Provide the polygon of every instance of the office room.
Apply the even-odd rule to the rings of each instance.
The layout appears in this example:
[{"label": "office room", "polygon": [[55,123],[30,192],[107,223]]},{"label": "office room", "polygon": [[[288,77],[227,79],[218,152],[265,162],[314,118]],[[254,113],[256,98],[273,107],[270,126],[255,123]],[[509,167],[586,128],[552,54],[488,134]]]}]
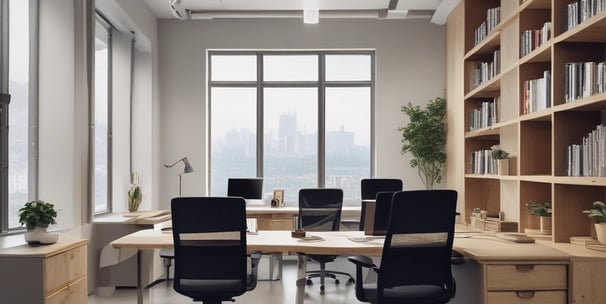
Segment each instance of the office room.
[{"label": "office room", "polygon": [[[591,203],[606,200],[604,171],[576,164],[571,151],[604,122],[604,40],[599,30],[606,22],[602,2],[595,0],[595,9],[576,15],[580,1],[530,0],[445,0],[317,1],[318,23],[304,23],[303,13],[310,1],[262,1],[263,11],[243,1],[151,0],[0,0],[2,141],[0,262],[9,272],[26,271],[31,275],[3,278],[3,293],[14,302],[41,303],[61,298],[62,303],[188,303],[192,300],[172,288],[176,261],[159,257],[160,248],[172,247],[171,234],[159,231],[170,222],[171,198],[180,197],[225,196],[228,177],[264,177],[262,202],[273,215],[298,207],[297,191],[306,187],[340,188],[343,192],[343,229],[356,230],[360,214],[360,178],[393,178],[403,180],[403,190],[424,190],[426,186],[410,163],[411,154],[402,154],[402,128],[410,121],[401,108],[409,103],[423,107],[438,97],[446,98],[446,162],[436,189],[456,190],[457,230],[452,247],[463,256],[453,266],[457,289],[450,303],[507,303],[522,296],[538,303],[604,303],[606,292],[595,284],[606,267],[606,249],[599,239],[599,217],[589,217],[582,212],[600,207]],[[321,292],[319,280],[301,288],[299,264],[315,270],[318,266],[292,252],[276,257],[260,234],[248,236],[249,246],[265,253],[260,262],[257,287],[235,298],[236,302],[321,303],[357,303],[355,284],[326,279],[326,290]],[[225,141],[213,137],[220,126],[249,124],[261,134],[281,133],[264,125],[283,123],[296,109],[262,113],[259,101],[311,102],[302,109],[318,109],[310,119],[298,117],[299,123],[325,121],[318,132],[305,126],[314,139],[296,144],[312,151],[312,165],[301,166],[291,159],[269,168],[272,147],[293,154],[288,144],[255,135],[240,158],[229,159],[230,165],[218,162],[218,149]],[[331,177],[331,158],[317,152],[331,149],[330,133],[362,135],[364,166],[353,176]],[[26,246],[25,223],[19,222],[19,209],[35,199],[52,203],[57,211],[56,222],[47,228],[59,238],[53,245]],[[152,229],[169,241],[145,250],[112,242],[127,235]],[[325,264],[328,270],[343,270],[355,277],[355,266],[346,257],[357,252],[381,254],[358,244],[351,252],[339,251],[337,261]],[[595,69],[595,87],[582,90],[569,83],[579,61],[585,70]],[[549,230],[539,225],[539,216],[529,214],[528,202],[547,202]],[[269,67],[273,59],[275,70],[292,79],[257,82],[258,67]],[[363,107],[343,106],[332,113],[321,109],[339,94],[360,102]],[[336,81],[330,77],[331,59],[362,58],[350,64]],[[487,156],[496,147],[508,152],[507,173],[497,171],[497,161]],[[491,121],[477,127],[471,115],[486,105],[494,108]],[[526,88],[542,78],[544,103],[527,97]],[[269,208],[273,189],[284,189],[284,208]],[[248,118],[236,114],[238,98],[253,102]],[[545,36],[525,48],[524,31],[538,31]],[[298,79],[292,67],[312,68],[312,79]],[[223,63],[237,74],[255,77],[232,81],[221,69]],[[234,105],[218,115],[211,103],[222,99]],[[313,172],[289,180],[290,167]],[[364,78],[348,78],[361,61]],[[277,58],[310,59],[296,66]],[[129,212],[134,186],[138,186],[134,213]],[[172,261],[169,284],[165,283],[166,262]],[[25,296],[19,291],[28,286],[35,291]],[[359,118],[358,124],[341,117]],[[311,242],[306,250],[319,250]]]}]

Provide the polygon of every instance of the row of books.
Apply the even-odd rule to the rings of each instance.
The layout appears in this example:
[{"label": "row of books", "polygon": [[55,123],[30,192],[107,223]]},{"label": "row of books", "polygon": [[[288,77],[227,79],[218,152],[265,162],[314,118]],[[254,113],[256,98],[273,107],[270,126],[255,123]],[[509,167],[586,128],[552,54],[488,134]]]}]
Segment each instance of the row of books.
[{"label": "row of books", "polygon": [[524,81],[523,84],[522,109],[522,114],[526,114],[547,109],[551,107],[551,71],[545,70],[542,78]]},{"label": "row of books", "polygon": [[591,132],[582,139],[582,144],[575,144],[567,146],[567,176],[597,176],[602,177],[606,176],[606,127],[603,125],[598,125],[596,129]]},{"label": "row of books", "polygon": [[564,77],[565,75],[565,102],[571,102],[578,99],[606,92],[606,66],[605,62],[571,62],[565,64]]},{"label": "row of books", "polygon": [[471,153],[471,164],[469,172],[472,174],[497,174],[497,160],[491,157],[492,150],[488,149],[489,150],[483,150],[475,151]]},{"label": "row of books", "polygon": [[493,62],[477,62],[474,71],[473,70],[472,89],[486,82],[494,77],[500,73],[500,50],[495,50],[493,53]]},{"label": "row of books", "polygon": [[499,24],[500,20],[500,6],[495,8],[491,8],[487,10],[487,17],[474,32],[474,45],[478,44],[485,39],[492,30]]},{"label": "row of books", "polygon": [[566,29],[568,30],[596,15],[606,11],[606,0],[580,0],[567,5],[566,15],[567,25]]},{"label": "row of books", "polygon": [[551,35],[551,22],[546,22],[541,29],[529,30],[522,32],[521,39],[521,58],[531,53],[535,49],[543,45],[550,39]]},{"label": "row of books", "polygon": [[470,112],[469,131],[473,131],[478,130],[489,127],[496,123],[496,98],[492,101],[488,101],[482,102],[481,107],[474,109]]}]

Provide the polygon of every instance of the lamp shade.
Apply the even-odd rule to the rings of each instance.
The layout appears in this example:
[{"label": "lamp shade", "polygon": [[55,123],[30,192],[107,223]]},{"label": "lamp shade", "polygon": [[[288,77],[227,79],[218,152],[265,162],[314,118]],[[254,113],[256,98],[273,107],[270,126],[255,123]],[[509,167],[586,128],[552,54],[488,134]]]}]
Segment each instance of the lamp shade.
[{"label": "lamp shade", "polygon": [[187,158],[186,156],[183,160],[184,164],[184,172],[182,173],[190,173],[195,171],[193,169]]}]

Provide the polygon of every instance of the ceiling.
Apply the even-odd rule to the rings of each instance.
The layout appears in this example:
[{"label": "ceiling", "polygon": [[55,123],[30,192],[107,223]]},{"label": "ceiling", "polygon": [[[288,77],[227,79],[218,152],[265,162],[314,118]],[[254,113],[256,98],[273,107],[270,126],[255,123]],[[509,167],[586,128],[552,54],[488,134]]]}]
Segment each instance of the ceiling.
[{"label": "ceiling", "polygon": [[[445,24],[446,16],[460,0],[144,0],[156,16],[162,19],[204,19],[227,18],[302,18],[304,9],[319,9],[320,19],[331,18],[377,18],[386,19],[431,18],[434,23]],[[182,17],[178,18],[171,8],[171,4]]]}]

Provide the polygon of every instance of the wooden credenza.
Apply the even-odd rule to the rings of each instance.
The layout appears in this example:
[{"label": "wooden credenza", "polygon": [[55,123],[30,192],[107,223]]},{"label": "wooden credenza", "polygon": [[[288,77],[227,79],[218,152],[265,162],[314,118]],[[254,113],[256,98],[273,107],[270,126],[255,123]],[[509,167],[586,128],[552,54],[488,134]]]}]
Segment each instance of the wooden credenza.
[{"label": "wooden credenza", "polygon": [[87,240],[76,240],[60,237],[58,242],[52,245],[36,246],[23,245],[9,248],[0,249],[0,268],[3,274],[0,278],[0,294],[3,303],[22,303],[35,304],[39,303],[50,304],[79,304],[87,302]]}]

